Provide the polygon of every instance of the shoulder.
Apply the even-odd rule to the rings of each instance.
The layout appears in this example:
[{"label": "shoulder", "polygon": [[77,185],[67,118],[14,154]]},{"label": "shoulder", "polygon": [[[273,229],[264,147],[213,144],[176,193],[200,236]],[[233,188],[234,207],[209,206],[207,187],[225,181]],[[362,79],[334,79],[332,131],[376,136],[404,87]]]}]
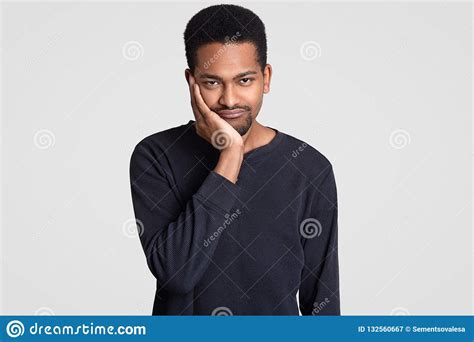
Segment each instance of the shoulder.
[{"label": "shoulder", "polygon": [[332,164],[328,158],[318,149],[305,141],[294,137],[290,135],[286,135],[287,147],[286,153],[290,156],[287,158],[294,168],[297,175],[303,177],[305,182],[309,182],[313,185],[309,188],[311,195],[316,199],[315,206],[321,208],[332,208],[337,205],[337,186]]},{"label": "shoulder", "polygon": [[283,133],[285,137],[284,151],[283,152],[296,169],[304,175],[313,181],[320,182],[333,174],[333,168],[332,164],[325,154],[315,147],[306,141],[300,139],[286,133]]},{"label": "shoulder", "polygon": [[188,123],[166,129],[149,135],[141,139],[134,147],[130,159],[131,168],[139,164],[153,162],[151,163],[163,165],[167,164],[167,153],[173,153],[169,151],[177,145],[183,144],[185,133],[192,127],[190,121]]},{"label": "shoulder", "polygon": [[171,144],[176,143],[187,131],[191,126],[189,121],[188,123],[166,129],[149,135],[140,140],[135,146],[134,150],[137,150],[137,148],[156,149],[164,149],[168,148]]}]

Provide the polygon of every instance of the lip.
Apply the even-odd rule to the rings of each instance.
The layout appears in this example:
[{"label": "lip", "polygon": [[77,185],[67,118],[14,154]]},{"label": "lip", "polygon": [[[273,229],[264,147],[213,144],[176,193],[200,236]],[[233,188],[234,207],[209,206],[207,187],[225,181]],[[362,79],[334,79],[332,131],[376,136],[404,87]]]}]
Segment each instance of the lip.
[{"label": "lip", "polygon": [[236,118],[241,116],[246,112],[247,112],[246,110],[238,109],[236,110],[223,110],[218,112],[218,115],[223,118],[231,119],[232,118]]}]

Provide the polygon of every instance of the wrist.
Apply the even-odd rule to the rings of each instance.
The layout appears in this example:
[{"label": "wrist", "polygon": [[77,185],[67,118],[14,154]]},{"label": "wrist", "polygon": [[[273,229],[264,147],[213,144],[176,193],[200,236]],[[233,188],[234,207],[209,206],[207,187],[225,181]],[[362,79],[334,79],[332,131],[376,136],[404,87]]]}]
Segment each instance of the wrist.
[{"label": "wrist", "polygon": [[239,158],[243,158],[244,152],[244,147],[245,146],[241,145],[232,144],[232,145],[222,150],[221,149],[220,155],[223,157],[236,158],[241,159]]}]

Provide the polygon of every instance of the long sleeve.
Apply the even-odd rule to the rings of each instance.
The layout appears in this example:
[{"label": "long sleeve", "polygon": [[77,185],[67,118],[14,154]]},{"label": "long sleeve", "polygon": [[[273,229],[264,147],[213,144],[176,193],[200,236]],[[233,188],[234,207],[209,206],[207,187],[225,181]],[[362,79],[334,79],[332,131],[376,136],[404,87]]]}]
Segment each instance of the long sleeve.
[{"label": "long sleeve", "polygon": [[190,199],[184,205],[179,201],[171,171],[166,167],[165,158],[160,158],[155,151],[140,142],[133,151],[130,162],[130,177],[133,206],[141,243],[147,260],[147,265],[160,284],[165,290],[177,293],[187,293],[194,288],[208,267],[212,256],[218,243],[219,235],[209,244],[204,243],[216,230],[226,218],[239,194],[239,186],[213,171],[208,174],[202,184]]},{"label": "long sleeve", "polygon": [[[304,253],[304,266],[302,271],[299,292],[300,311],[304,315],[340,315],[338,245],[338,213],[336,184],[332,168],[330,164],[326,172],[320,177],[312,181],[313,185],[312,190],[314,191],[300,226],[300,230]],[[318,182],[319,178],[323,180]]]}]

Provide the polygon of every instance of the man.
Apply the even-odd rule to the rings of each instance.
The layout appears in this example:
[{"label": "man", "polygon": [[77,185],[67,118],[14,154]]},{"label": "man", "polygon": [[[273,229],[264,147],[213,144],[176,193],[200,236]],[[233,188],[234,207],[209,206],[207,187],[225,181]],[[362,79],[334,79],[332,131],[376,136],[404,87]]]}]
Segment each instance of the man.
[{"label": "man", "polygon": [[269,93],[272,68],[266,61],[267,51],[265,28],[260,18],[248,9],[232,5],[215,5],[201,10],[188,22],[184,35],[188,68],[185,73],[195,120],[148,136],[138,143],[132,154],[130,168],[132,199],[140,237],[149,268],[158,282],[152,315],[300,315],[332,315],[340,315],[337,237],[337,204],[336,185],[331,163],[318,151],[304,142],[273,128],[262,125],[256,119],[263,101],[263,94]]}]

